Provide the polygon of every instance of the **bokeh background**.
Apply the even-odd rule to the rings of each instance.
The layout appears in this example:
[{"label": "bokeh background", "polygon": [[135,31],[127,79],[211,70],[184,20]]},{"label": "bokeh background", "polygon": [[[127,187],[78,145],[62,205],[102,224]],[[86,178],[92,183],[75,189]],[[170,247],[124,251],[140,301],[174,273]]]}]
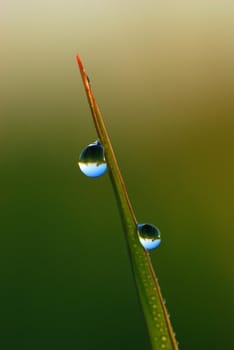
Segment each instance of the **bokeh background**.
[{"label": "bokeh background", "polygon": [[5,350],[14,349],[82,349],[86,350],[103,349],[149,349],[146,331],[136,296],[123,234],[112,189],[107,175],[97,179],[88,179],[78,171],[77,162],[81,149],[96,139],[96,135],[74,55],[79,52],[84,61],[105,120],[139,222],[155,223],[162,232],[162,245],[151,256],[181,349],[198,350],[233,350],[234,279],[233,274],[233,212],[234,90],[234,1],[169,0],[165,1],[49,0],[32,1],[2,0],[0,6],[1,57],[0,178],[1,189],[0,254],[0,347]]}]

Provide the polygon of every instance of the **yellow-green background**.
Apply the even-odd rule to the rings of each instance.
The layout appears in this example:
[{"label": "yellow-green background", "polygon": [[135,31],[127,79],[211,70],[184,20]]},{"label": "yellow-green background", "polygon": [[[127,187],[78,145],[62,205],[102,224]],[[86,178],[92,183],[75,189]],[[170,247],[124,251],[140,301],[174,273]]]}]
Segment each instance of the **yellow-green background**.
[{"label": "yellow-green background", "polygon": [[233,118],[234,64],[234,1],[189,1],[169,0],[151,1],[25,0],[7,0],[0,3],[0,65],[1,99],[0,136],[0,218],[0,348],[4,350],[12,349],[89,350],[149,349],[146,332],[136,297],[123,235],[112,189],[107,175],[95,180],[87,178],[80,173],[76,163],[82,148],[97,138],[75,60],[75,54],[79,52],[84,61],[114,146],[138,220],[158,225],[162,233],[162,246],[151,255],[181,348],[188,350],[233,350],[233,295],[234,289],[233,266],[233,231],[234,122]]}]

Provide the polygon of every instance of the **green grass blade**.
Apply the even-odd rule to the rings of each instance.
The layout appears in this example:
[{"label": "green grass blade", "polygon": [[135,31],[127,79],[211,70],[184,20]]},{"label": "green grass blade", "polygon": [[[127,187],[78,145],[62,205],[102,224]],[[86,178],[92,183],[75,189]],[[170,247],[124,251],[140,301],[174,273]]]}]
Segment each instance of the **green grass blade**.
[{"label": "green grass blade", "polygon": [[139,298],[142,308],[146,323],[151,344],[153,350],[165,349],[170,350],[177,350],[178,346],[175,338],[171,324],[162,296],[160,289],[150,258],[149,253],[141,245],[138,238],[137,229],[137,221],[127,193],[126,187],[119,168],[103,119],[101,113],[93,95],[89,81],[79,55],[76,56],[83,82],[90,106],[94,122],[98,136],[105,149],[105,155],[109,170],[110,177],[118,203],[126,239],[133,273]]}]

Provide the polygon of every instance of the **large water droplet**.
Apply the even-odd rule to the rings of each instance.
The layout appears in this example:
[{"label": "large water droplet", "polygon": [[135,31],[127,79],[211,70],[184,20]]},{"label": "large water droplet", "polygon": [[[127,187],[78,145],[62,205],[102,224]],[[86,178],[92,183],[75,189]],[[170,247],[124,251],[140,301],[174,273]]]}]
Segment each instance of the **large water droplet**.
[{"label": "large water droplet", "polygon": [[147,250],[151,250],[157,248],[161,242],[161,238],[159,229],[155,226],[150,224],[138,224],[137,227],[139,238],[141,245]]},{"label": "large water droplet", "polygon": [[82,173],[89,177],[98,177],[105,173],[107,169],[107,164],[105,158],[104,152],[104,148],[103,147],[99,141],[95,141],[95,142],[90,144],[81,152],[79,160],[79,166]]}]

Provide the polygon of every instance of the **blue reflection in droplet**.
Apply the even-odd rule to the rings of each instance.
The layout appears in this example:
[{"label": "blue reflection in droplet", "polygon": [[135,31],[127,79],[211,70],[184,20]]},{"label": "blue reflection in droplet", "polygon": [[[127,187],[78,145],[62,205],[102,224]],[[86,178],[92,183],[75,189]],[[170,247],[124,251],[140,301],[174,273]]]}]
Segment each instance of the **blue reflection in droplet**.
[{"label": "blue reflection in droplet", "polygon": [[159,229],[155,226],[150,224],[138,224],[137,227],[138,234],[141,245],[147,250],[151,250],[156,248],[160,245],[161,241],[161,237]]},{"label": "blue reflection in droplet", "polygon": [[79,166],[82,173],[89,177],[98,177],[102,175],[106,172],[107,168],[107,164],[105,158],[104,152],[104,148],[103,147],[99,141],[95,141],[95,142],[90,144],[81,152],[79,160]]}]

